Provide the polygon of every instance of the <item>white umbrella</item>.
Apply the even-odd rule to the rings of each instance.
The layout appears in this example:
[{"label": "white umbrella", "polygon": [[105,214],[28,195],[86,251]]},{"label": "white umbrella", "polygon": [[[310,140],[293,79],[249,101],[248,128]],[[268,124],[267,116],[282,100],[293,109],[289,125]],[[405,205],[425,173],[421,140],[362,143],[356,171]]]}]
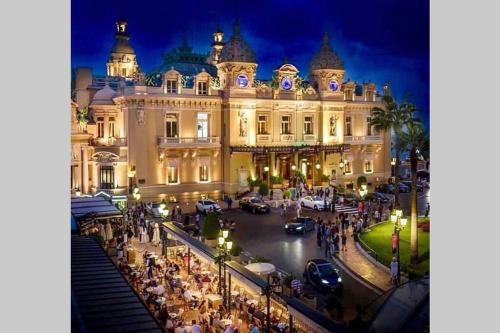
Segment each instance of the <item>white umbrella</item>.
[{"label": "white umbrella", "polygon": [[105,230],[106,236],[106,240],[111,240],[113,237],[113,231],[110,223],[108,222],[107,222]]},{"label": "white umbrella", "polygon": [[274,265],[270,263],[253,263],[245,266],[247,269],[255,273],[260,275],[264,275],[269,274],[275,271],[276,269]]},{"label": "white umbrella", "polygon": [[106,240],[106,230],[104,230],[104,225],[101,223],[100,222],[98,227],[97,227],[99,230],[99,237],[100,235],[105,242]]},{"label": "white umbrella", "polygon": [[159,227],[158,223],[155,223],[153,231],[153,236],[152,243],[157,244],[161,243],[160,242]]}]

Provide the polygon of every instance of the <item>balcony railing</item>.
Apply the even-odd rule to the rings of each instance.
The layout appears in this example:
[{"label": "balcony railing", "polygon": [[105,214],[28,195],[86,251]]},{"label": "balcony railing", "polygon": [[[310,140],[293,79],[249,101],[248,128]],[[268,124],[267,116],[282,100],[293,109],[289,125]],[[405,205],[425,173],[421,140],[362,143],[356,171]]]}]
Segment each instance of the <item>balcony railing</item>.
[{"label": "balcony railing", "polygon": [[373,135],[371,136],[345,136],[344,139],[345,143],[349,143],[353,144],[360,143],[358,144],[369,143],[381,143],[383,138],[379,135]]},{"label": "balcony railing", "polygon": [[282,142],[291,142],[295,141],[295,135],[293,134],[281,134],[281,137],[280,138]]},{"label": "balcony railing", "polygon": [[271,135],[267,134],[257,134],[257,142],[262,143],[267,143],[271,142]]},{"label": "balcony railing", "polygon": [[313,134],[304,134],[303,136],[303,140],[306,141],[316,141],[316,136]]},{"label": "balcony railing", "polygon": [[216,146],[220,146],[220,137],[158,137],[157,143],[161,147],[171,147],[192,146],[205,145]]},{"label": "balcony railing", "polygon": [[107,138],[92,138],[90,144],[94,146],[126,146],[127,144],[127,138],[119,138],[111,137]]}]

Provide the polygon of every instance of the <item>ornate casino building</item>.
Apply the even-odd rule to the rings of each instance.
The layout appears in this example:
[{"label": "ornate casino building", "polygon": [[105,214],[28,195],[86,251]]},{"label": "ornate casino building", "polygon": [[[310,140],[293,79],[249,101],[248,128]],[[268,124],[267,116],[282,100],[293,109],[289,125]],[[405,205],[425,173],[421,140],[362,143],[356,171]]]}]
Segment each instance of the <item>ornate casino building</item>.
[{"label": "ornate casino building", "polygon": [[[79,67],[76,71],[71,105],[72,125],[71,188],[86,193],[94,193],[102,190],[112,194],[126,194],[136,185],[144,198],[174,197],[178,200],[197,199],[203,194],[218,199],[224,192],[233,194],[248,189],[248,179],[272,180],[275,187],[288,186],[293,176],[299,172],[309,184],[320,185],[327,181],[345,185],[356,182],[357,176],[364,175],[373,184],[386,181],[391,175],[390,154],[390,135],[376,132],[369,124],[373,106],[382,107],[381,96],[372,82],[360,84],[346,79],[343,62],[332,48],[329,37],[325,34],[303,75],[299,69],[287,61],[276,67],[269,80],[256,79],[257,57],[235,21],[231,37],[226,41],[220,27],[214,33],[210,51],[205,54],[195,53],[186,41],[163,56],[162,64],[147,76],[140,70],[139,61],[130,43],[127,22],[120,19],[116,24],[115,42],[111,49],[104,76],[93,75],[91,68]],[[386,85],[381,93],[390,93]]]}]

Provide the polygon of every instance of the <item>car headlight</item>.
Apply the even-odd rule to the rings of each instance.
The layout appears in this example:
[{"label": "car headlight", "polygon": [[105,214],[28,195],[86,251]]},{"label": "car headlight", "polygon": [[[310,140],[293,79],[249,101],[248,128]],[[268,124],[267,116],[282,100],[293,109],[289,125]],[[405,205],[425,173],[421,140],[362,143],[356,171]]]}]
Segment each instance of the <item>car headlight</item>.
[{"label": "car headlight", "polygon": [[321,282],[324,284],[328,284],[329,282],[327,280],[323,279],[321,279]]},{"label": "car headlight", "polygon": [[288,225],[285,225],[285,229],[288,229]]},{"label": "car headlight", "polygon": [[342,281],[341,277],[338,277],[337,281],[339,282],[343,282]]},{"label": "car headlight", "polygon": [[304,227],[300,226],[295,229],[300,230]]}]

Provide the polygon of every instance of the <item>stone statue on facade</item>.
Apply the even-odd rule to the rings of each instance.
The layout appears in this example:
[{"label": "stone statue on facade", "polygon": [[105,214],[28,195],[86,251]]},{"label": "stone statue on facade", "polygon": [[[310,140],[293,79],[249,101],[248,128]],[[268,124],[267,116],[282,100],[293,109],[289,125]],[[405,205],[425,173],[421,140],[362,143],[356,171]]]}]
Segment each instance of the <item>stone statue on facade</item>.
[{"label": "stone statue on facade", "polygon": [[247,128],[248,120],[244,112],[240,110],[238,115],[239,117],[239,136],[242,137],[246,137],[247,135]]},{"label": "stone statue on facade", "polygon": [[337,115],[331,115],[330,120],[330,136],[335,136],[338,134],[336,133],[337,127],[336,129],[338,117]]}]

